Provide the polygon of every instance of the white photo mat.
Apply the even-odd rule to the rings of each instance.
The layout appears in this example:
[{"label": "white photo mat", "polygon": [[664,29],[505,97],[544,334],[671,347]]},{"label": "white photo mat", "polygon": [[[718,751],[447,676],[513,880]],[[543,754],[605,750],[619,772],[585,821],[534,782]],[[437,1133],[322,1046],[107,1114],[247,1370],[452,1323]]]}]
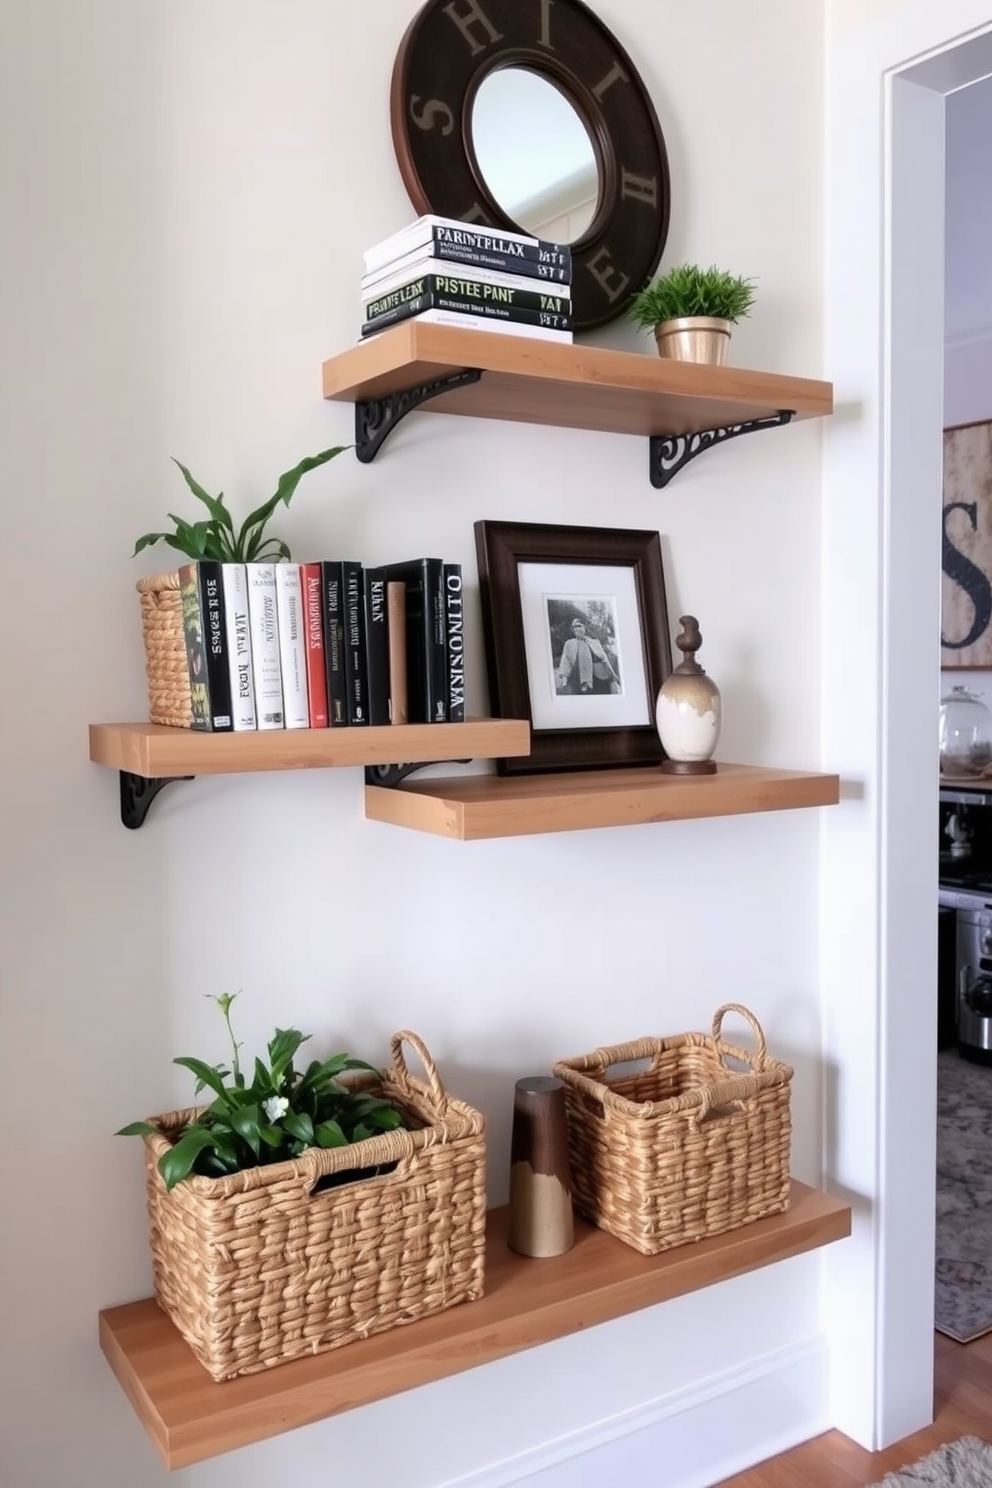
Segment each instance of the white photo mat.
[{"label": "white photo mat", "polygon": [[[632,566],[518,561],[517,570],[533,729],[544,730],[634,727],[652,723],[654,698],[649,699],[635,571]],[[555,683],[555,669],[559,659],[553,656],[548,618],[548,600],[568,597],[581,601],[612,601],[622,692],[618,695],[575,696],[558,693]]]}]

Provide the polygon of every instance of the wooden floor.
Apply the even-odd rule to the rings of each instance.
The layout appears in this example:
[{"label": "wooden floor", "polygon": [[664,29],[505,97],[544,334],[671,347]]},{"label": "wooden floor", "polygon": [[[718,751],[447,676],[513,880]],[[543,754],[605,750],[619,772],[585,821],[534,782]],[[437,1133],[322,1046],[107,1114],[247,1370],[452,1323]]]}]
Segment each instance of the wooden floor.
[{"label": "wooden floor", "polygon": [[719,1488],[865,1488],[878,1482],[888,1473],[916,1461],[945,1442],[968,1434],[992,1441],[992,1334],[962,1346],[938,1333],[935,1337],[935,1424],[880,1453],[869,1453],[835,1430],[724,1482]]}]

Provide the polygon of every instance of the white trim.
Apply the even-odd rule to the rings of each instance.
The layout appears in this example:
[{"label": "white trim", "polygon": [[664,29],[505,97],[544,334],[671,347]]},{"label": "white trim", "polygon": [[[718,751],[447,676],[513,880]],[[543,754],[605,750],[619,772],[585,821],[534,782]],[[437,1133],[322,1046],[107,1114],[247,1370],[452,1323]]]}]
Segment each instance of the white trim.
[{"label": "white trim", "polygon": [[831,39],[829,59],[827,347],[839,412],[826,431],[823,530],[823,756],[843,776],[842,805],[823,819],[822,893],[825,1087],[825,1167],[834,1188],[849,1195],[855,1211],[853,1240],[825,1254],[825,1319],[831,1335],[833,1422],[867,1448],[883,1447],[932,1419],[933,1192],[936,840],[936,697],[939,673],[939,523],[942,327],[942,113],[945,94],[988,72],[992,38],[988,0],[907,0],[879,21],[853,19]]},{"label": "white trim", "polygon": [[826,1337],[819,1336],[771,1352],[732,1369],[464,1477],[448,1481],[437,1488],[508,1488],[525,1483],[531,1488],[599,1488],[603,1484],[636,1480],[663,1483],[665,1488],[704,1488],[828,1430],[828,1358]]}]

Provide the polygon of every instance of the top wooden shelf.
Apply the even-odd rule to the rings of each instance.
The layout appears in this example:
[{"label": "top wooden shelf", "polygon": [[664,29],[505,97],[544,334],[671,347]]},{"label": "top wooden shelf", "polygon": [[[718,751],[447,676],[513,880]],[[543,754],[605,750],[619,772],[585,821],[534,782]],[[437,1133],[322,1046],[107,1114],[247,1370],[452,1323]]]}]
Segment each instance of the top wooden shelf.
[{"label": "top wooden shelf", "polygon": [[475,368],[483,374],[477,382],[442,391],[422,405],[427,411],[648,436],[681,436],[730,426],[790,411],[797,420],[829,415],[834,407],[831,383],[736,368],[679,363],[656,356],[418,323],[415,319],[381,333],[323,363],[323,390],[325,398],[346,401],[379,400]]}]

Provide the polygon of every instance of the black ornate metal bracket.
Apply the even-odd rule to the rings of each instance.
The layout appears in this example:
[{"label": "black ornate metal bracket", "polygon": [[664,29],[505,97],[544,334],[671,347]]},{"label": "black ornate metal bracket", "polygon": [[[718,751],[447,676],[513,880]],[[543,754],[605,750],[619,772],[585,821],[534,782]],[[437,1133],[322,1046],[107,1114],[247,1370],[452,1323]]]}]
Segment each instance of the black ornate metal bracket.
[{"label": "black ornate metal bracket", "polygon": [[355,445],[358,461],[370,464],[386,439],[403,417],[430,399],[452,390],[478,382],[482,375],[481,370],[471,368],[378,398],[358,400],[355,405]]},{"label": "black ornate metal bracket", "polygon": [[138,829],[143,825],[152,801],[165,786],[176,781],[185,780],[193,780],[194,776],[166,777],[161,778],[141,776],[127,771],[120,771],[120,800],[121,820],[124,826],[130,829]]},{"label": "black ornate metal bracket", "polygon": [[652,486],[663,489],[684,466],[701,453],[732,438],[767,428],[780,427],[789,423],[794,417],[794,410],[781,410],[777,413],[732,425],[701,431],[686,435],[649,436],[650,475]]},{"label": "black ornate metal bracket", "polygon": [[466,764],[471,762],[467,759],[450,761],[441,761],[433,760],[414,763],[379,765],[369,765],[365,767],[365,785],[378,786],[386,788],[394,788],[411,774],[429,764],[446,763]]}]

